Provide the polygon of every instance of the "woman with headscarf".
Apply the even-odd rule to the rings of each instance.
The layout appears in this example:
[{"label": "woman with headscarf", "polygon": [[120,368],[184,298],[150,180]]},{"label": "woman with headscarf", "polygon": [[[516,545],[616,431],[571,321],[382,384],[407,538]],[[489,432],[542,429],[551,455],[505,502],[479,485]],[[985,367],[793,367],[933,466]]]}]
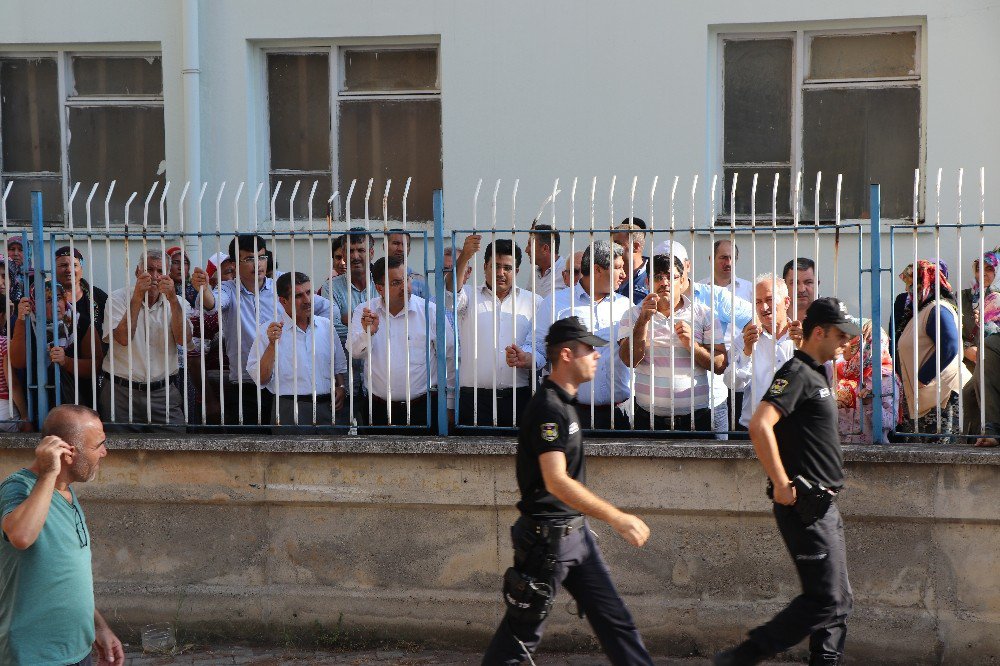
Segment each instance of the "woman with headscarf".
[{"label": "woman with headscarf", "polygon": [[[837,362],[837,386],[836,393],[839,420],[838,429],[843,443],[871,443],[871,419],[874,407],[872,376],[874,371],[872,338],[873,328],[871,320],[866,318],[862,323],[862,335],[852,339],[844,349],[843,358]],[[881,360],[878,366],[882,379],[880,407],[882,411],[882,441],[886,441],[888,433],[894,429],[899,421],[899,398],[901,391],[898,379],[893,370],[893,364],[889,349],[889,336],[884,330],[879,329],[881,340]]]},{"label": "woman with headscarf", "polygon": [[993,337],[1000,332],[1000,286],[995,283],[997,266],[1000,262],[1000,248],[984,253],[982,264],[977,259],[973,263],[973,285],[961,292],[962,306],[962,338],[964,350],[964,362],[972,376],[965,384],[962,392],[963,417],[966,435],[983,435],[974,443],[978,446],[996,446],[1000,438],[1000,354],[1000,338]]},{"label": "woman with headscarf", "polygon": [[958,398],[961,387],[961,342],[954,293],[948,279],[947,266],[941,261],[919,260],[914,273],[914,287],[916,299],[911,295],[904,314],[905,326],[900,336],[897,359],[905,401],[904,416],[899,428],[901,432],[936,434],[940,443],[953,444],[958,433]]}]

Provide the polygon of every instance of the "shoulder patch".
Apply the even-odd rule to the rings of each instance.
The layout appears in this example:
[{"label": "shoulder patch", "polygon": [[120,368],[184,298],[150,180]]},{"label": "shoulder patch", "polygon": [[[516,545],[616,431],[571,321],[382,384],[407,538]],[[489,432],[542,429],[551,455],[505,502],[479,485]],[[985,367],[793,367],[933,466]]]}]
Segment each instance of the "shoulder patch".
[{"label": "shoulder patch", "polygon": [[789,381],[785,379],[781,378],[775,378],[769,390],[769,393],[774,396],[781,395],[789,385]]},{"label": "shoulder patch", "polygon": [[558,423],[544,423],[540,425],[542,439],[548,442],[552,442],[559,438]]}]

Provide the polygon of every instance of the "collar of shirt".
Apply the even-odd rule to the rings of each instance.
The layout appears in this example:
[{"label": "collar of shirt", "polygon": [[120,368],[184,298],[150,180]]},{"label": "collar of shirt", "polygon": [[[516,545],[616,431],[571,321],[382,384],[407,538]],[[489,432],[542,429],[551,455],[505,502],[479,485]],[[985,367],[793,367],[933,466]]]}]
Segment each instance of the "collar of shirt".
[{"label": "collar of shirt", "polygon": [[548,377],[544,378],[542,384],[553,390],[558,398],[565,403],[571,405],[577,403],[577,397],[567,392],[564,388],[553,381]]},{"label": "collar of shirt", "polygon": [[389,312],[384,300],[381,296],[377,296],[374,300],[373,303],[376,309],[384,313],[388,316],[394,318],[401,318],[412,312],[418,312],[414,297],[407,298],[407,303],[405,308],[400,310],[396,315]]},{"label": "collar of shirt", "polygon": [[[253,299],[256,292],[247,289],[241,280],[235,278],[229,282],[232,282],[236,287],[237,285],[242,296],[248,296]],[[259,294],[273,290],[273,279],[265,277],[264,283],[259,290]]]},{"label": "collar of shirt", "polygon": [[826,377],[827,375],[826,365],[819,363],[808,354],[800,349],[796,349],[793,356],[798,359],[817,372]]},{"label": "collar of shirt", "polygon": [[[499,295],[495,296],[498,303],[506,303],[516,293],[516,297],[520,297],[522,293],[531,293],[515,285],[505,298],[501,298]],[[484,297],[491,302],[494,297],[494,293],[490,287],[484,283],[479,290],[480,295]]]},{"label": "collar of shirt", "polygon": [[[590,294],[589,295],[580,282],[575,285],[573,292],[574,298],[574,302],[579,301],[589,302],[592,300]],[[594,301],[595,305],[601,305],[607,303],[612,303],[617,300],[624,299],[628,300],[627,297],[621,295],[616,292],[612,292],[601,299]]]}]

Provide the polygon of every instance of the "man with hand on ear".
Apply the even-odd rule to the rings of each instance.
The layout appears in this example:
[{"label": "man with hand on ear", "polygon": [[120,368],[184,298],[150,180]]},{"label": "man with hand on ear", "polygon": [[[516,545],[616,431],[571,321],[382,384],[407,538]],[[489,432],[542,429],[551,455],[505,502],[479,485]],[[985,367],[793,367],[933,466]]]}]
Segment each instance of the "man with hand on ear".
[{"label": "man with hand on ear", "polygon": [[0,484],[0,511],[2,515],[2,540],[0,544],[0,663],[7,665],[66,664],[73,666],[93,665],[92,651],[96,648],[100,664],[123,666],[125,662],[122,644],[95,607],[91,561],[90,532],[72,484],[93,481],[106,452],[104,428],[97,413],[83,406],[63,405],[52,410],[42,425],[42,440],[35,450],[35,459],[30,467],[15,472]]}]

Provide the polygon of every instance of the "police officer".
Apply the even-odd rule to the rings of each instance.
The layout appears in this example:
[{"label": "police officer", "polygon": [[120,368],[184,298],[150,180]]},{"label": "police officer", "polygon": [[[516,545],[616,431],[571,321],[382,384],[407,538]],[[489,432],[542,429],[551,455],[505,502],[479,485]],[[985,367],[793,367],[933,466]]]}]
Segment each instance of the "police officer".
[{"label": "police officer", "polygon": [[850,338],[861,333],[857,320],[850,317],[844,304],[835,298],[818,298],[808,307],[803,324],[803,341],[800,349],[779,369],[750,422],[750,436],[756,453],[769,478],[768,490],[778,528],[800,576],[803,592],[769,622],[749,632],[749,638],[735,648],[714,655],[715,666],[740,666],[757,664],[809,637],[810,665],[838,664],[844,652],[847,619],[852,609],[852,593],[848,577],[843,522],[835,500],[844,483],[843,461],[837,426],[837,404],[823,364],[833,359]]},{"label": "police officer", "polygon": [[567,589],[589,621],[613,665],[653,664],[630,614],[612,582],[609,570],[583,515],[608,522],[626,541],[639,548],[646,542],[650,532],[646,524],[634,515],[626,514],[587,489],[582,434],[575,406],[578,386],[595,378],[598,354],[594,347],[608,345],[608,341],[591,334],[578,317],[568,317],[552,324],[545,338],[551,371],[525,409],[519,430],[516,468],[521,500],[517,505],[521,515],[512,528],[514,564],[504,575],[503,595],[508,609],[483,659],[483,665],[518,664],[533,654],[541,639],[544,622],[560,585]]}]

